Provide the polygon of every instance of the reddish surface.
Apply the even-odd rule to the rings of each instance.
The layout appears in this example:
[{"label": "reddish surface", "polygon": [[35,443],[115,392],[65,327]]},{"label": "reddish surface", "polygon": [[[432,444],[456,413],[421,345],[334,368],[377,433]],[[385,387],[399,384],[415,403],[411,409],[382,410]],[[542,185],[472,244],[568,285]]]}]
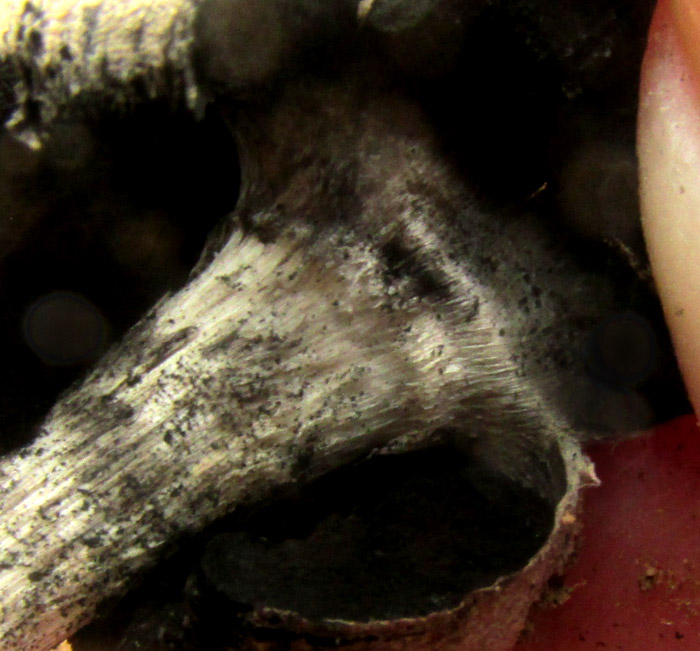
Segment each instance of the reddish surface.
[{"label": "reddish surface", "polygon": [[588,491],[584,498],[583,529],[579,560],[565,576],[565,586],[572,589],[569,599],[558,608],[538,609],[532,615],[533,629],[515,651],[571,651],[593,649],[609,649],[631,651],[662,651],[684,649],[700,650],[700,436],[695,417],[688,416],[663,426],[647,436],[614,444],[597,444],[588,450],[603,486]]}]

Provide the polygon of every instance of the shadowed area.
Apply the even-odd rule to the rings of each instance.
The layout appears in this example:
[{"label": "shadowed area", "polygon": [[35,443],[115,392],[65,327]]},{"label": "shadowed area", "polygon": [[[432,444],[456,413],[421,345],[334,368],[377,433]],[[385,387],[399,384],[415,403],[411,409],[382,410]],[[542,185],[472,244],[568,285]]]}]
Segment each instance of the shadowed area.
[{"label": "shadowed area", "polygon": [[[135,649],[154,644],[159,630],[184,649],[221,648],[251,636],[261,640],[277,640],[281,645],[288,635],[276,629],[291,615],[317,621],[327,618],[361,622],[419,616],[458,605],[470,591],[490,584],[499,577],[519,570],[544,543],[553,525],[553,506],[540,497],[503,478],[479,476],[468,460],[450,447],[399,455],[380,455],[333,472],[303,489],[299,495],[241,511],[198,537],[145,580],[144,588],[112,613],[81,632],[73,641],[75,651],[92,651],[96,640],[112,637],[112,645],[103,649]],[[170,600],[157,619],[152,619],[153,600]],[[264,604],[271,612],[255,612]]]}]

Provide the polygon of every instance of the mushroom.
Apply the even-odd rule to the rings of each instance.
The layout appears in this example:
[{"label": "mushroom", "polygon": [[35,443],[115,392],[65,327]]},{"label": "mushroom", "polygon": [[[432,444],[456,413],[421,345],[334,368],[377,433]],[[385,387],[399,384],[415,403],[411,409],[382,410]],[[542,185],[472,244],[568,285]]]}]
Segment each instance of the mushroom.
[{"label": "mushroom", "polygon": [[[57,121],[166,95],[198,115],[213,103],[236,135],[242,168],[242,186],[235,212],[217,229],[183,289],[163,297],[50,411],[32,442],[0,459],[0,638],[6,648],[42,651],[56,645],[92,618],[100,602],[124,592],[134,576],[153,565],[179,536],[196,531],[240,505],[253,503],[372,454],[395,454],[446,444],[468,459],[476,483],[497,475],[539,495],[555,519],[548,541],[521,572],[506,576],[453,609],[464,623],[460,639],[473,649],[505,651],[516,641],[531,603],[570,556],[580,489],[597,481],[580,443],[591,436],[632,431],[650,424],[654,412],[640,385],[657,369],[666,342],[647,309],[646,287],[619,291],[618,280],[569,254],[568,243],[533,214],[489,205],[459,168],[413,87],[440,46],[450,55],[442,62],[449,70],[474,9],[456,1],[345,0],[341,2],[226,0],[129,0],[22,2],[11,0],[0,7],[0,55],[15,92],[8,127],[32,148],[45,146]],[[416,640],[429,640],[445,620],[443,615],[405,627]],[[397,638],[384,622],[369,622],[371,634]],[[620,341],[630,342],[630,355],[610,355]]]}]

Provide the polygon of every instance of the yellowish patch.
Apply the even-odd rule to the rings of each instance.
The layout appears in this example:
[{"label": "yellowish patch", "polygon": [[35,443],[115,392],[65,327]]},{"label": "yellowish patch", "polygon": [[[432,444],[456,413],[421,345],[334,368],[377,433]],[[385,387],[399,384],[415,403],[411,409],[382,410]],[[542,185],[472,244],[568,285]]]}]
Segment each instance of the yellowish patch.
[{"label": "yellowish patch", "polygon": [[67,641],[63,641],[59,646],[52,650],[53,651],[72,651],[72,647],[70,643]]}]

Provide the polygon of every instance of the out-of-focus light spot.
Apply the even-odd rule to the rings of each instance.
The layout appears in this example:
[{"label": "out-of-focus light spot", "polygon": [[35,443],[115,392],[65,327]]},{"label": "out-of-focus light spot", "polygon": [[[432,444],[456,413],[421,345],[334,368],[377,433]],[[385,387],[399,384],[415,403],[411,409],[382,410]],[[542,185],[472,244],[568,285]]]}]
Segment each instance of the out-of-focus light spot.
[{"label": "out-of-focus light spot", "polygon": [[587,364],[593,375],[614,388],[632,387],[644,381],[652,371],[657,358],[657,346],[655,334],[649,322],[642,317],[631,312],[610,315],[596,328],[589,339],[587,351]]},{"label": "out-of-focus light spot", "polygon": [[23,332],[26,343],[41,360],[49,365],[66,366],[81,363],[97,356],[102,349],[105,341],[105,320],[96,306],[80,294],[64,291],[57,291],[43,296],[34,302],[26,312],[23,322]]}]

